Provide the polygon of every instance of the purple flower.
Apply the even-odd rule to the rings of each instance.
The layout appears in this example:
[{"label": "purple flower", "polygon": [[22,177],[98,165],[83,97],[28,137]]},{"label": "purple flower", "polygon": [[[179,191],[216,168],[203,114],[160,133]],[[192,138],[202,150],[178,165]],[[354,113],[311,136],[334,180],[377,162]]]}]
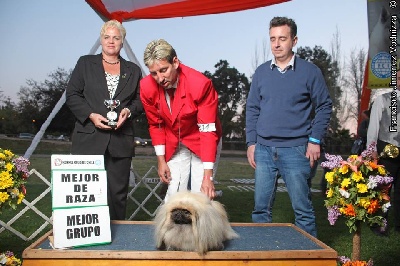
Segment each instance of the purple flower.
[{"label": "purple flower", "polygon": [[345,256],[340,256],[339,255],[338,260],[341,264],[345,264],[346,262],[350,262],[351,261],[350,258],[349,258]]},{"label": "purple flower", "polygon": [[374,142],[372,143],[368,146],[366,150],[364,150],[361,154],[362,158],[371,158],[374,151],[375,153],[376,151],[376,143]]},{"label": "purple flower", "polygon": [[10,251],[6,251],[5,254],[7,257],[11,257],[14,256],[14,253]]},{"label": "purple flower", "polygon": [[20,157],[13,159],[12,163],[13,162],[15,164],[17,172],[20,173],[22,173],[25,178],[29,176],[29,172],[28,167],[30,163],[28,159],[25,158],[20,156]]},{"label": "purple flower", "polygon": [[328,211],[328,219],[330,223],[330,225],[334,225],[336,221],[341,214],[338,207],[336,206],[332,206],[334,207],[327,207]]},{"label": "purple flower", "polygon": [[379,228],[379,231],[383,233],[386,231],[387,227],[387,220],[384,218],[383,217],[382,224]]},{"label": "purple flower", "polygon": [[331,155],[327,153],[326,152],[325,156],[328,161],[322,162],[321,165],[322,167],[330,169],[335,169],[333,168],[339,167],[341,166],[341,162],[343,161],[342,157],[339,155]]},{"label": "purple flower", "polygon": [[379,176],[381,175],[372,176],[372,175],[368,177],[370,178],[369,179],[368,185],[369,187],[371,183],[371,188],[373,188],[379,185],[384,185],[389,184],[393,182],[393,177],[389,176]]}]

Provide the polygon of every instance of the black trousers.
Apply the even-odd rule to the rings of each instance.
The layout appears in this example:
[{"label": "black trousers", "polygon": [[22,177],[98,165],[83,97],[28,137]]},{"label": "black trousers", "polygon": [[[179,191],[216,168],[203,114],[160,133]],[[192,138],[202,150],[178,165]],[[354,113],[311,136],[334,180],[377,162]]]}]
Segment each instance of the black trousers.
[{"label": "black trousers", "polygon": [[127,204],[127,197],[129,185],[130,169],[132,158],[130,157],[125,157],[121,158],[113,157],[107,151],[104,158],[105,162],[105,167],[107,174],[108,192],[107,196],[110,215],[110,220],[125,220]]},{"label": "black trousers", "polygon": [[[393,181],[390,193],[393,188],[393,193],[391,199],[391,206],[389,210],[393,210],[394,218],[394,226],[400,229],[400,155],[395,158],[387,158],[383,157],[379,159],[379,164],[384,165],[386,169],[389,173],[389,176],[393,176]],[[379,155],[388,143],[378,140],[377,145],[377,151]]]}]

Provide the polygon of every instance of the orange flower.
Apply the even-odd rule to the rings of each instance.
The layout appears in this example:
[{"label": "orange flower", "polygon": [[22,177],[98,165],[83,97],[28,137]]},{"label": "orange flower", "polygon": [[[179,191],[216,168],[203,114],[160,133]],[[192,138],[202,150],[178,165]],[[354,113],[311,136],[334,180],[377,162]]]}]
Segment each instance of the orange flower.
[{"label": "orange flower", "polygon": [[378,200],[374,199],[372,200],[371,200],[370,204],[367,210],[367,213],[372,214],[376,212],[379,208],[379,204]]},{"label": "orange flower", "polygon": [[356,214],[354,208],[352,204],[346,204],[346,208],[344,209],[344,213],[349,216],[355,216]]},{"label": "orange flower", "polygon": [[369,165],[372,169],[377,169],[378,167],[378,165],[376,161],[371,161],[370,160]]}]

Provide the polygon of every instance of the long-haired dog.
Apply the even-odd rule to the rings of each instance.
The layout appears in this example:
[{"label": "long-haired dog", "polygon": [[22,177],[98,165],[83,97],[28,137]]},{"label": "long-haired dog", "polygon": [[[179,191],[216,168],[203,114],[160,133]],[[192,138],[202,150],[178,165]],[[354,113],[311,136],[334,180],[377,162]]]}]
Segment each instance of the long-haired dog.
[{"label": "long-haired dog", "polygon": [[170,250],[193,251],[197,252],[202,255],[211,250],[220,250],[224,248],[224,241],[239,237],[235,231],[231,227],[228,220],[227,214],[222,204],[216,201],[211,201],[204,193],[194,193],[186,191],[184,192],[179,192],[171,196],[167,202],[160,207],[154,219],[156,248],[163,250]]}]

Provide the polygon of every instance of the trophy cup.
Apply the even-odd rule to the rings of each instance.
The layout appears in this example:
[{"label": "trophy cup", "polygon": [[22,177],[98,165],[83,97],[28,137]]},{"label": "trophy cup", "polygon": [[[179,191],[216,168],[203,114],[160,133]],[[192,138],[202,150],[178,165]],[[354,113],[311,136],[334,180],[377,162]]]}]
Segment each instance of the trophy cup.
[{"label": "trophy cup", "polygon": [[392,158],[396,158],[399,154],[399,148],[396,146],[392,144],[387,144],[384,148],[382,152],[380,153],[379,157],[381,158],[385,158],[387,157]]},{"label": "trophy cup", "polygon": [[111,128],[115,128],[117,124],[117,121],[114,121],[117,119],[118,115],[114,110],[115,109],[120,105],[120,101],[118,100],[105,100],[104,103],[109,110],[110,108],[110,110],[107,114],[108,124]]}]

